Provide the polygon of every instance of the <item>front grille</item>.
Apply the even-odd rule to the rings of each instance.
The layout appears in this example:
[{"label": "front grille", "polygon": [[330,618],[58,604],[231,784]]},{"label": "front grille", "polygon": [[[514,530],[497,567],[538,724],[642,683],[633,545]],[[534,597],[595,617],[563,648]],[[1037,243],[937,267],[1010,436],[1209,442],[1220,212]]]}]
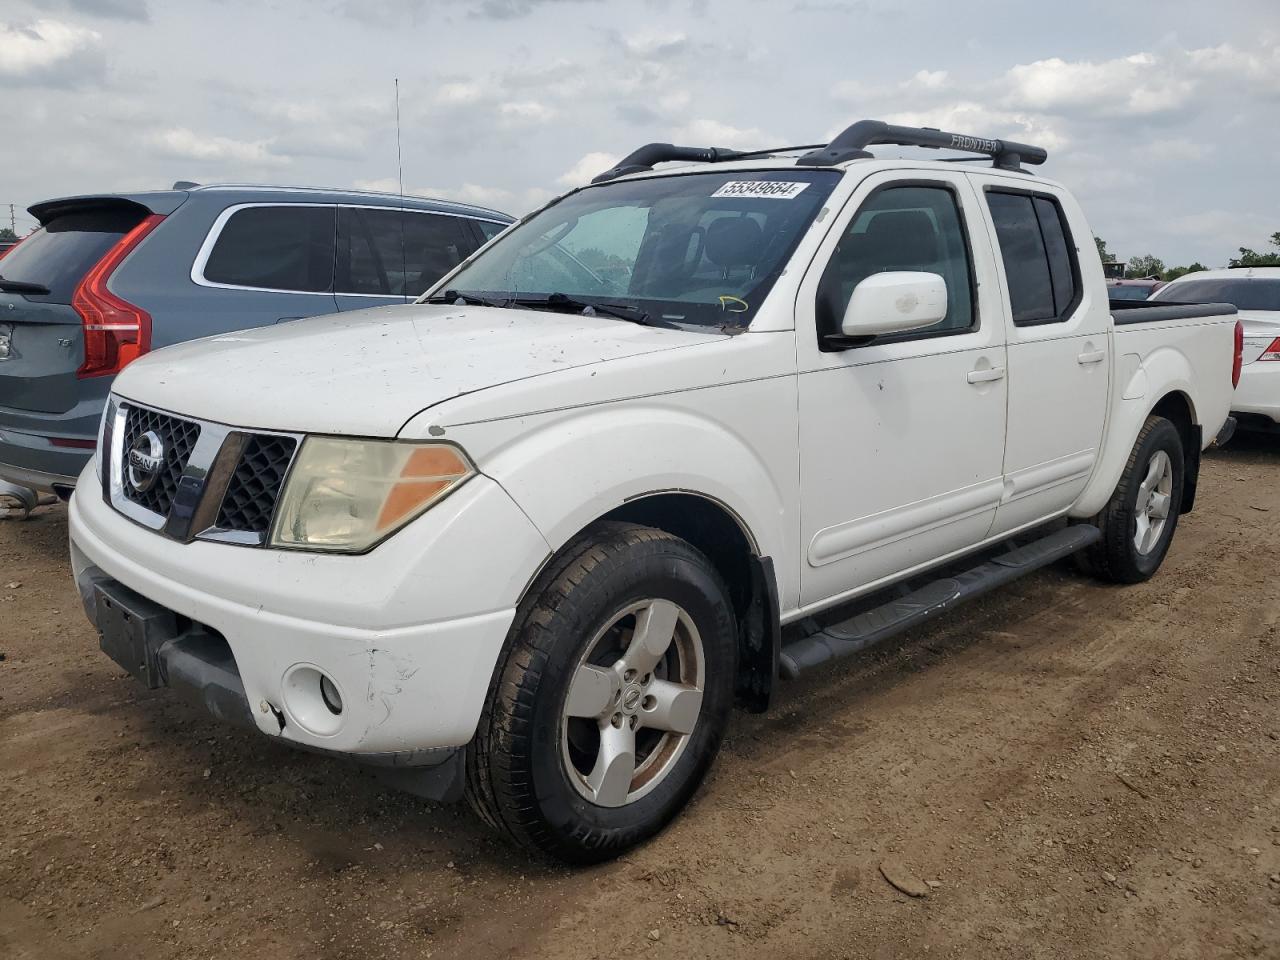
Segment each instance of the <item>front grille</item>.
[{"label": "front grille", "polygon": [[265,535],[269,528],[286,472],[296,449],[297,441],[291,437],[261,434],[255,434],[247,442],[224,496],[216,522],[217,529],[246,532]]},{"label": "front grille", "polygon": [[[129,500],[162,517],[168,515],[180,479],[186,467],[201,430],[197,423],[144,408],[131,406],[126,411],[123,444],[124,455],[120,465],[123,493]],[[159,437],[163,450],[163,460],[157,480],[148,490],[141,491],[136,490],[129,480],[128,454],[137,439],[150,431]]]}]

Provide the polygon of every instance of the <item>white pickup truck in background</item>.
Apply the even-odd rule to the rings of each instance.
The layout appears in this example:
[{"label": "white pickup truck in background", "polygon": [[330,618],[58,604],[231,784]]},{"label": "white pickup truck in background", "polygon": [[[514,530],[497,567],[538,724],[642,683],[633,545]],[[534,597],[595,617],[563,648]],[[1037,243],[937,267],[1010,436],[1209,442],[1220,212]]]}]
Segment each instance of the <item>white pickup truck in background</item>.
[{"label": "white pickup truck in background", "polygon": [[[717,752],[734,702],[763,711],[778,680],[864,648],[984,591],[1073,553],[1109,581],[1139,582],[1156,572],[1195,493],[1201,451],[1227,428],[1241,335],[1229,305],[1126,305],[1113,316],[1090,228],[1070,192],[1021,168],[1045,160],[1037,147],[861,121],[821,149],[753,154],[656,144],[520,222],[472,256],[417,304],[308,320],[171,347],[134,363],[117,379],[96,461],[81,477],[69,513],[74,574],[105,651],[147,683],[192,693],[216,714],[288,743],[359,759],[424,795],[467,798],[485,819],[520,843],[576,863],[609,858],[654,834],[689,801]],[[952,148],[993,158],[994,164],[872,157],[874,142]],[[705,162],[654,171],[672,159]]]}]

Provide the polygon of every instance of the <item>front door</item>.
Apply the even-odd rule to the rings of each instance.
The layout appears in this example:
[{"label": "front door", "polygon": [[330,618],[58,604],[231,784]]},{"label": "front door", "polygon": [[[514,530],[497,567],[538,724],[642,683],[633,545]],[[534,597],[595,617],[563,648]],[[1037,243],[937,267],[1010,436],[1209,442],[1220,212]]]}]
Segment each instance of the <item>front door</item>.
[{"label": "front door", "polygon": [[[990,245],[981,227],[980,198],[964,175],[933,174],[921,180],[914,171],[873,175],[857,189],[835,223],[802,286],[797,308],[802,546],[801,606],[817,607],[969,548],[986,538],[1001,497],[1007,397],[1005,331]],[[836,331],[854,286],[873,273],[888,271],[923,271],[942,275],[947,287],[948,311],[944,321],[930,328],[878,338],[863,345],[841,349],[823,337]]]}]

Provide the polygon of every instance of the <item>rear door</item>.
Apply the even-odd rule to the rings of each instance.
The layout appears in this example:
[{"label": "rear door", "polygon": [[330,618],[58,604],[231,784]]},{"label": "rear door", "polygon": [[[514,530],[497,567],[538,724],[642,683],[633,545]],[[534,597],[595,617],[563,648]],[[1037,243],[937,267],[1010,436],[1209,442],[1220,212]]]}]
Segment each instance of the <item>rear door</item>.
[{"label": "rear door", "polygon": [[164,331],[167,342],[178,342],[198,336],[262,326],[285,320],[333,313],[337,308],[333,291],[337,208],[334,204],[268,202],[238,204],[221,211],[203,242],[191,269],[191,278],[197,285],[219,291],[217,296],[202,296],[188,307],[200,313],[187,324],[174,325]]},{"label": "rear door", "polygon": [[49,292],[0,292],[0,408],[27,412],[64,413],[76,405],[79,393],[76,373],[83,359],[83,322],[71,305],[75,290],[88,271],[149,213],[139,204],[116,202],[99,206],[85,205],[55,217],[0,259],[0,277],[17,283],[32,284]]},{"label": "rear door", "polygon": [[385,207],[341,206],[338,218],[338,260],[336,276],[336,296],[339,309],[352,310],[394,303],[402,304],[418,296],[477,248],[478,243],[465,218],[443,214]]},{"label": "rear door", "polygon": [[1092,235],[1070,197],[1048,186],[1029,189],[1020,181],[974,177],[984,197],[985,218],[996,250],[1001,292],[1012,323],[1008,332],[1008,430],[1005,454],[1005,487],[991,534],[1000,534],[1044,520],[1066,511],[1082,491],[1094,469],[1104,428],[1109,394],[1111,317],[1108,302],[1095,297],[1090,291],[1106,292],[1101,276],[1086,285],[1081,276],[1080,243],[1091,244]]}]

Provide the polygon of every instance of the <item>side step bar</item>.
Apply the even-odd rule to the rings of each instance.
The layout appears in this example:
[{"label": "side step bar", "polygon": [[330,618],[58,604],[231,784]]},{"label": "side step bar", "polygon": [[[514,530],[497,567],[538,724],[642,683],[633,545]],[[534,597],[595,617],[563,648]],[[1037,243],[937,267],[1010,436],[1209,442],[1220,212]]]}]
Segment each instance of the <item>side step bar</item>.
[{"label": "side step bar", "polygon": [[780,653],[780,673],[786,679],[796,679],[804,672],[830,661],[854,654],[929,620],[961,602],[974,598],[1087,547],[1101,539],[1102,533],[1097,526],[1081,524],[1067,527],[955,575],[933,581],[903,596],[785,645]]}]

